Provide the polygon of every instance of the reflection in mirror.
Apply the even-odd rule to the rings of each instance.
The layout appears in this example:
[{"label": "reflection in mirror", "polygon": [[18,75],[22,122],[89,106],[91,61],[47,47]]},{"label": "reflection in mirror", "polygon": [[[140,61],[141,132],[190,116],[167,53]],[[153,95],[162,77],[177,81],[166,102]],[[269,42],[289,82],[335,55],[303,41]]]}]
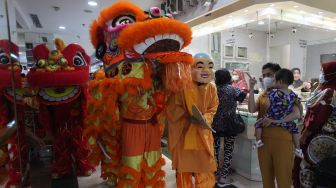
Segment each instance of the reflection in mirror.
[{"label": "reflection in mirror", "polygon": [[19,187],[27,179],[24,175],[29,170],[28,159],[28,148],[26,145],[25,137],[24,112],[24,92],[22,88],[22,83],[21,71],[22,67],[19,61],[19,48],[16,44],[17,40],[16,24],[14,2],[6,0],[0,0],[0,24],[1,26],[0,39],[0,115],[1,146],[0,147],[0,185],[7,187],[13,187],[11,186]]}]

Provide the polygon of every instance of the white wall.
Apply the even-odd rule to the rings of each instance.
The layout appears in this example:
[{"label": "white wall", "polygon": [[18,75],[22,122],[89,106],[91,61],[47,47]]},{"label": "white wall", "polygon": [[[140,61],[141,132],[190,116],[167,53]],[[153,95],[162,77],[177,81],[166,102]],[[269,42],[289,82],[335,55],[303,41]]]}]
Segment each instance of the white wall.
[{"label": "white wall", "polygon": [[187,48],[186,52],[187,52],[193,55],[197,53],[203,52],[204,53],[210,54],[210,50],[209,39],[210,35],[204,35],[206,36],[197,37],[193,38],[190,45]]},{"label": "white wall", "polygon": [[[261,71],[262,65],[266,63],[266,36],[265,32],[255,31],[250,30],[248,31],[245,29],[234,29],[235,46],[235,50],[238,47],[247,47],[248,49],[248,59],[244,60],[244,59],[227,58],[223,58],[222,64],[223,63],[224,65],[225,61],[230,61],[232,61],[230,60],[245,62],[249,62],[250,64],[249,68],[250,70],[250,74],[253,76],[258,77],[261,75]],[[225,45],[227,40],[232,38],[231,34],[233,34],[228,30],[224,30],[226,31],[222,31],[222,45]],[[253,38],[249,38],[249,33],[253,32]]]},{"label": "white wall", "polygon": [[[266,63],[266,36],[265,32],[253,31],[249,30],[249,32],[253,32],[254,36],[253,38],[249,38],[248,32],[244,29],[235,29],[235,48],[239,46],[240,47],[248,47],[248,59],[226,58],[222,57],[222,67],[224,67],[225,61],[229,61],[250,62],[250,75],[258,77],[261,75],[261,69],[263,64]],[[193,38],[191,45],[187,48],[189,53],[194,54],[200,52],[205,52],[210,54],[210,50],[209,39],[210,35]],[[222,32],[222,49],[228,39],[231,39],[231,32],[227,30]],[[223,55],[223,49],[222,52]]]},{"label": "white wall", "polygon": [[[311,43],[325,39],[332,39],[336,37],[336,31],[330,31],[322,30],[318,29],[314,30],[310,28],[303,28],[299,27],[294,35],[292,32],[291,29],[283,30],[276,33],[274,38],[271,41],[271,47],[275,47],[279,46],[288,45],[290,46],[289,62],[289,66],[285,68],[292,68],[297,67],[301,69],[303,79],[309,79],[312,72],[313,71],[315,75],[320,70],[315,68],[312,71],[312,67],[306,62],[311,56],[308,59],[307,54],[307,49],[299,46],[299,40],[307,40],[309,45]],[[281,60],[279,58],[279,63]],[[283,62],[279,64],[284,64]],[[318,57],[319,59],[319,54]]]},{"label": "white wall", "polygon": [[289,44],[286,45],[276,46],[271,47],[270,50],[270,62],[278,63],[281,67],[290,67],[290,51],[291,49]]},{"label": "white wall", "polygon": [[308,46],[307,51],[307,77],[310,78],[318,78],[318,77],[320,73],[320,55],[325,54],[327,54],[336,53],[336,42],[332,42],[334,43],[331,43],[315,45]]},{"label": "white wall", "polygon": [[[16,24],[15,7],[12,1],[8,0],[8,6],[9,20],[10,32],[11,36],[11,40],[13,43],[17,43],[17,33]],[[0,15],[4,15],[2,16],[4,17],[0,18],[0,39],[7,39],[9,38],[8,34],[7,23],[7,18],[5,8],[5,0],[0,0]]]}]

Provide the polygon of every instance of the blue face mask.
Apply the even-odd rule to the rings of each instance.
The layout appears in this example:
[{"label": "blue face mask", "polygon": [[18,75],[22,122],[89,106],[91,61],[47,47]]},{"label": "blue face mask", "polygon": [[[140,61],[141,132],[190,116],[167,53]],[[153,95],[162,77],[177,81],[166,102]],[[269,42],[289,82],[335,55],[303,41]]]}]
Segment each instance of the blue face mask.
[{"label": "blue face mask", "polygon": [[319,81],[321,84],[326,82],[325,79],[324,74],[322,72],[319,77]]}]

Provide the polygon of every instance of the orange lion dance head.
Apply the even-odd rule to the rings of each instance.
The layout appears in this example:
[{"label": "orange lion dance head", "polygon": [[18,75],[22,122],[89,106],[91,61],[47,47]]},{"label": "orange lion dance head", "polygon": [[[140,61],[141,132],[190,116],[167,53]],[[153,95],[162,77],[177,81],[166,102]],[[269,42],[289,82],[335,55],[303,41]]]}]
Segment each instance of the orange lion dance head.
[{"label": "orange lion dance head", "polygon": [[[155,7],[151,8],[147,13],[130,2],[120,1],[101,11],[99,17],[92,22],[90,33],[92,43],[96,49],[96,56],[103,61],[107,77],[113,77],[121,74],[126,75],[132,69],[132,65],[136,62],[142,61],[151,64],[151,68],[152,78],[156,75],[161,78],[166,89],[174,91],[180,90],[186,86],[188,82],[191,82],[190,71],[190,65],[193,62],[192,55],[180,51],[191,42],[192,36],[191,29],[185,24],[162,14],[161,10]],[[131,62],[126,67],[118,65],[125,62]]]}]

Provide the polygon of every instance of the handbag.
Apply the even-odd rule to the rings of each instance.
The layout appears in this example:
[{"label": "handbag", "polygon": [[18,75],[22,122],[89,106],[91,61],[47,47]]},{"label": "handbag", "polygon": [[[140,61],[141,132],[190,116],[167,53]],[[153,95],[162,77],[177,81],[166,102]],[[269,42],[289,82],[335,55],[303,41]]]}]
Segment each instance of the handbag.
[{"label": "handbag", "polygon": [[244,132],[245,130],[246,125],[243,119],[239,113],[239,110],[238,113],[234,115],[229,114],[227,119],[226,120],[222,125],[214,127],[216,133],[214,133],[214,136],[218,137],[222,137],[235,136],[239,134]]}]

